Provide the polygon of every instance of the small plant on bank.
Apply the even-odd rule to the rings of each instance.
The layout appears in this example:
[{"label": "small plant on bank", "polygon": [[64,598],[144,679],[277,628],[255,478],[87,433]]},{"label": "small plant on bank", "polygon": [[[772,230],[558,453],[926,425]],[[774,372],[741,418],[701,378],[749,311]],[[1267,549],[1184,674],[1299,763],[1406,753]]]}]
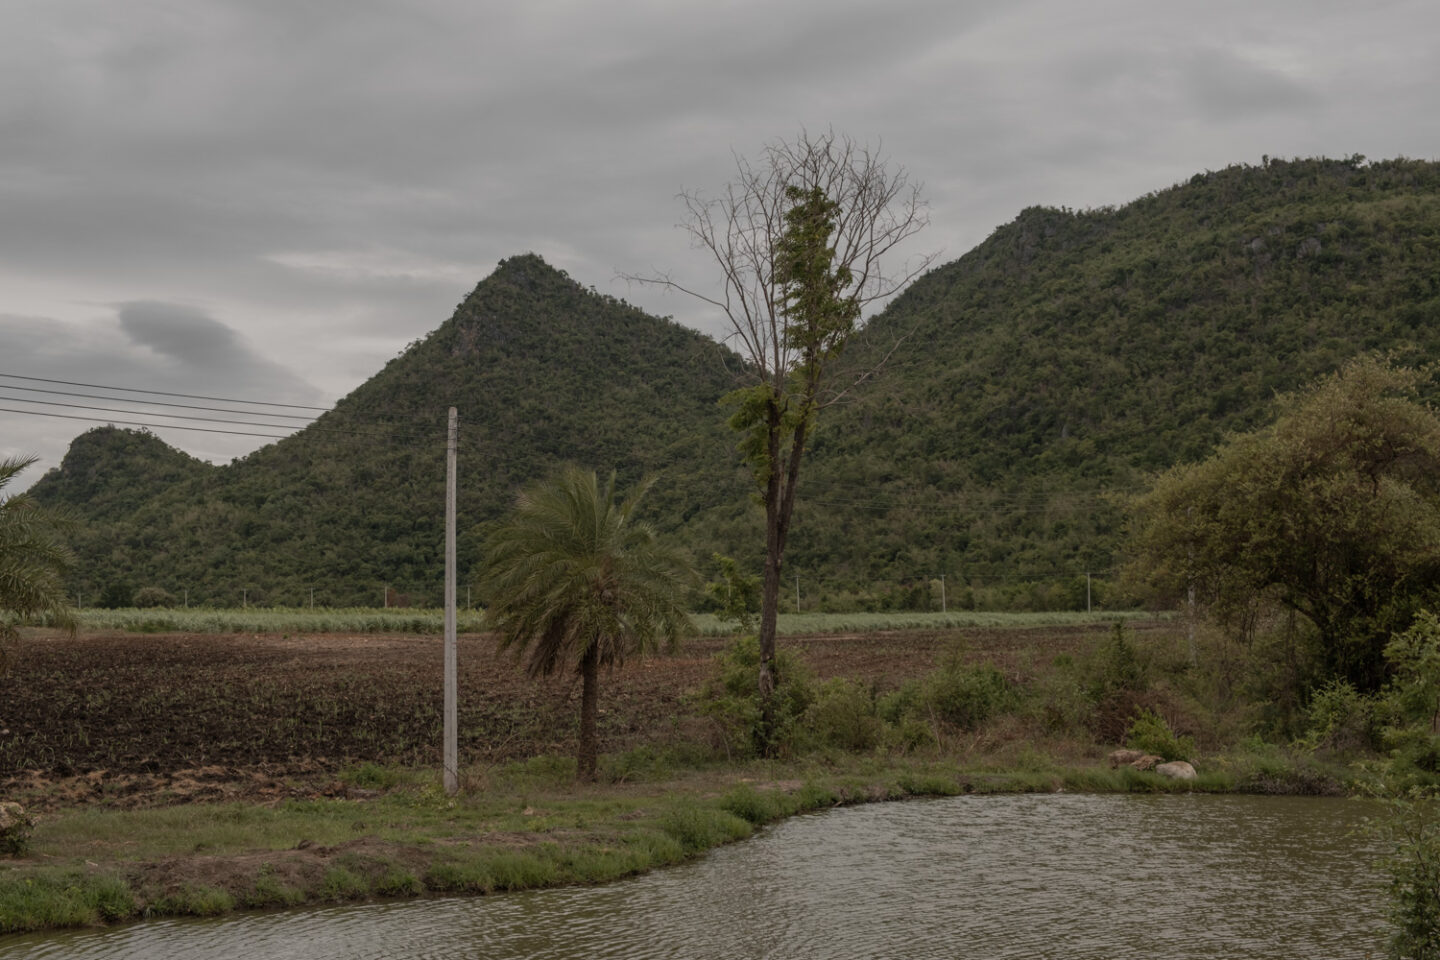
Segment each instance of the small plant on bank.
[{"label": "small plant on bank", "polygon": [[1177,736],[1163,717],[1151,710],[1141,710],[1131,724],[1126,734],[1125,743],[1131,748],[1159,756],[1166,760],[1187,760],[1192,758],[1195,752],[1194,738]]},{"label": "small plant on bank", "polygon": [[35,823],[34,817],[23,809],[19,804],[11,802],[0,802],[0,855],[19,856],[27,852]]},{"label": "small plant on bank", "polygon": [[920,704],[922,709],[936,719],[963,729],[973,729],[992,717],[1014,707],[1017,701],[1016,694],[1001,672],[990,664],[967,666],[956,656],[923,680],[920,690]]},{"label": "small plant on bank", "polygon": [[876,712],[876,704],[869,691],[857,681],[835,678],[822,685],[803,717],[805,731],[821,745],[856,752],[872,751],[882,740],[883,725]]},{"label": "small plant on bank", "polygon": [[1313,750],[1325,750],[1343,753],[1375,749],[1380,746],[1381,723],[1384,712],[1378,699],[1361,694],[1349,681],[1336,678],[1314,692],[1307,711],[1308,729],[1301,741],[1303,747]]}]

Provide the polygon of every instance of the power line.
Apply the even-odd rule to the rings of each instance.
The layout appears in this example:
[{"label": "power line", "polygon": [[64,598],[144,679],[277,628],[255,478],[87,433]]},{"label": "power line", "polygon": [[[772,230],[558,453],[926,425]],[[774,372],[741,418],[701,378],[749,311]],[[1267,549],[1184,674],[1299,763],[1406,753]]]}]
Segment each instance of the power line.
[{"label": "power line", "polygon": [[288,435],[275,435],[241,431],[223,430],[214,428],[192,427],[175,424],[158,425],[133,421],[109,420],[101,418],[35,411],[20,410],[0,407],[0,412],[6,412],[27,415],[76,420],[87,422],[98,422],[143,427],[149,429],[176,429],[200,432],[281,439],[285,439]]},{"label": "power line", "polygon": [[[443,439],[443,429],[403,424],[391,424],[375,421],[347,426],[327,426],[314,421],[303,426],[176,414],[147,410],[131,410],[0,396],[0,400],[122,413],[134,416],[165,417],[240,426],[256,426],[287,430],[292,432],[280,435],[188,427],[176,424],[131,420],[121,420],[100,416],[87,417],[11,408],[2,408],[7,412],[24,415],[56,417],[105,424],[118,424],[155,430],[178,429],[280,439],[286,439],[302,429],[313,436],[330,437],[350,437],[358,439],[381,439],[419,444],[431,442],[438,436]],[[273,417],[284,416],[257,411],[258,415]],[[121,398],[95,398],[125,401]]]},{"label": "power line", "polygon": [[[319,418],[314,416],[241,410],[150,400],[131,400],[126,398],[31,387],[13,384],[0,384],[6,389],[34,392],[78,398],[104,400],[175,408],[239,414],[243,416],[254,415],[261,415],[277,419],[289,419],[312,422]],[[228,401],[230,402],[262,404],[266,401]],[[21,401],[25,402],[44,402],[42,401]],[[122,412],[138,412],[136,411],[118,411]]]},{"label": "power line", "polygon": [[275,406],[296,409],[327,411],[332,408],[268,401],[260,401],[189,394],[78,382],[54,379],[34,377],[0,372],[0,377],[30,381],[107,390],[221,402]]},{"label": "power line", "polygon": [[189,420],[224,424],[291,429],[291,425],[242,420],[233,420],[182,414],[173,414],[156,411],[142,411],[32,399],[11,397],[0,395],[0,402],[18,402],[63,407],[70,409],[92,410],[106,412]]}]

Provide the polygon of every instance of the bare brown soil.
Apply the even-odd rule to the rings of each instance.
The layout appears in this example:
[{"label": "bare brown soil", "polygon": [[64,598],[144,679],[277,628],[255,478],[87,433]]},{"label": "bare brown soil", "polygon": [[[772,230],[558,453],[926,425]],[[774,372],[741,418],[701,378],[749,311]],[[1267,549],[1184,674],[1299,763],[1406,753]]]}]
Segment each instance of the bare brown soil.
[{"label": "bare brown soil", "polygon": [[[0,684],[0,797],[22,797],[46,807],[99,801],[121,805],[231,799],[272,800],[295,796],[345,795],[349,789],[334,776],[341,767],[358,762],[438,764],[442,725],[442,641],[434,637],[327,635],[300,636],[94,633],[76,637],[40,632],[24,638]],[[460,637],[460,751],[463,765],[573,751],[579,692],[575,677],[534,682],[487,636]],[[899,631],[785,638],[820,679],[844,675],[887,690],[928,671],[959,643],[967,659],[990,661],[1019,680],[1038,659],[1089,647],[1106,634],[1105,627]],[[705,725],[692,702],[726,641],[701,637],[675,656],[632,661],[601,679],[601,736],[606,752],[704,738]]]}]

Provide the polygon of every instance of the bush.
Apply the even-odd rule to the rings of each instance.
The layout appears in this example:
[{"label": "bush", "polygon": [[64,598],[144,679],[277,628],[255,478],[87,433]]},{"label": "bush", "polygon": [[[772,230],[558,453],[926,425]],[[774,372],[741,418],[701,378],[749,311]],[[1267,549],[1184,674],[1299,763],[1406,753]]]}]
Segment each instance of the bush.
[{"label": "bush", "polygon": [[1358,692],[1348,680],[1335,679],[1313,692],[1307,712],[1307,731],[1301,743],[1309,749],[1327,749],[1341,752],[1371,749],[1379,746],[1379,706],[1375,700]]},{"label": "bush", "polygon": [[1091,663],[1089,690],[1093,702],[1099,703],[1118,693],[1134,693],[1143,691],[1146,687],[1144,670],[1133,645],[1126,639],[1123,621],[1116,621],[1110,638],[1096,653]]},{"label": "bush", "polygon": [[876,715],[876,707],[868,691],[855,681],[836,678],[824,684],[804,714],[804,729],[818,744],[853,751],[871,750],[879,743],[882,731],[881,721]]},{"label": "bush", "polygon": [[1196,751],[1193,737],[1177,737],[1163,717],[1152,711],[1142,709],[1132,722],[1126,734],[1125,744],[1133,749],[1160,756],[1167,761],[1191,759]]},{"label": "bush", "polygon": [[697,853],[714,846],[748,837],[752,832],[750,823],[730,812],[683,804],[667,812],[661,819],[660,825],[662,830],[677,841],[688,853]]},{"label": "bush", "polygon": [[1056,669],[1048,675],[1043,675],[1030,690],[1029,699],[1032,711],[1049,731],[1066,734],[1081,730],[1091,724],[1094,718],[1095,709],[1078,675],[1067,659],[1062,664],[1057,657]]},{"label": "bush", "polygon": [[0,853],[13,856],[23,855],[28,849],[35,822],[33,816],[26,812],[21,805],[11,802],[2,802],[0,806]]},{"label": "bush", "polygon": [[993,666],[988,664],[971,667],[953,661],[925,678],[920,688],[920,707],[936,719],[966,729],[973,729],[992,716],[1014,705],[1016,698],[1004,676]]},{"label": "bush", "polygon": [[154,586],[148,586],[137,591],[133,598],[133,607],[143,609],[169,607],[174,606],[175,599],[172,594],[162,588]]},{"label": "bush", "polygon": [[[718,675],[707,681],[702,690],[702,712],[715,719],[720,726],[726,751],[744,756],[754,755],[761,747],[761,713],[757,682],[760,659],[759,641],[755,636],[739,636],[717,656]],[[775,745],[783,749],[792,748],[799,721],[814,698],[808,672],[791,651],[777,650],[773,665],[774,677]]]}]

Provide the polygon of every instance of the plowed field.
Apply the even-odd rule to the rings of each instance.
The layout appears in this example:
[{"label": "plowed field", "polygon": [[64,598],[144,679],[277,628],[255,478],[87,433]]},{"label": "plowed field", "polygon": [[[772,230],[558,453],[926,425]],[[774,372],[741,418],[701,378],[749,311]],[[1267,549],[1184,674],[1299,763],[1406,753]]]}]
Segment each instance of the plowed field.
[{"label": "plowed field", "polygon": [[[95,633],[77,637],[39,633],[24,638],[0,684],[0,794],[33,793],[40,784],[74,783],[74,801],[160,792],[177,800],[285,790],[288,776],[314,783],[344,764],[362,761],[438,764],[442,725],[442,641],[434,636],[232,635]],[[533,683],[487,636],[460,637],[460,757],[464,765],[573,750],[580,689],[572,676]],[[1022,674],[1035,658],[1088,647],[1106,634],[1106,627],[921,631],[785,638],[821,679],[845,675],[887,689],[929,670],[957,640],[964,643],[967,658],[992,661],[1008,672]],[[688,699],[714,671],[713,658],[726,641],[706,637],[689,642],[679,656],[634,660],[601,679],[601,738],[604,751],[705,738],[705,723]]]}]

